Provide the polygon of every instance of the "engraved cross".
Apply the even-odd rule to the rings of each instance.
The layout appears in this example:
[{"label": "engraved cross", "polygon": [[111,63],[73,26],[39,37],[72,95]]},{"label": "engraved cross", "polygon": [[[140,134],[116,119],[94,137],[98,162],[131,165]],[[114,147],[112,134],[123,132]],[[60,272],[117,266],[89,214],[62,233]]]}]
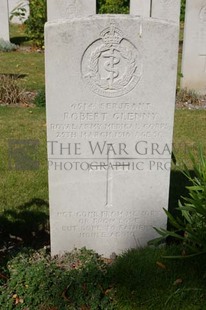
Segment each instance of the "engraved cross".
[{"label": "engraved cross", "polygon": [[[112,205],[112,200],[113,182],[113,168],[111,168],[111,162],[113,159],[112,157],[111,159],[110,153],[114,154],[113,151],[113,145],[112,143],[108,143],[107,146],[107,164],[103,166],[107,169],[106,172],[106,177],[105,196],[105,207],[111,207]],[[119,167],[124,167],[124,169],[127,165],[127,167],[131,164],[123,164],[118,163],[114,164],[113,163],[112,167],[116,167],[116,171]],[[102,168],[102,166],[100,165],[95,165],[95,167],[99,167]]]}]

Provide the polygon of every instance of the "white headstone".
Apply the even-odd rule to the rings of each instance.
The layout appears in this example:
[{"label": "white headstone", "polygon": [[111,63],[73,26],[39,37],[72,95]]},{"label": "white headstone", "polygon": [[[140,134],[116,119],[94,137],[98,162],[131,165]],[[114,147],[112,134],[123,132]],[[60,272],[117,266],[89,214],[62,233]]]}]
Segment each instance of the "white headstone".
[{"label": "white headstone", "polygon": [[51,238],[51,247],[52,255],[86,246],[108,257],[114,252],[119,253],[133,247],[143,246],[157,235],[152,227],[165,227],[167,219],[163,211],[168,205],[171,152],[175,100],[179,28],[177,24],[155,19],[144,19],[128,15],[94,15],[93,17],[62,20],[46,23],[46,73],[47,95],[47,123]]},{"label": "white headstone", "polygon": [[58,19],[64,19],[76,17],[82,17],[92,15],[96,13],[96,0],[47,0],[47,15],[48,21],[50,21]]},{"label": "white headstone", "polygon": [[23,17],[16,16],[12,17],[11,22],[11,23],[15,23],[20,24],[24,22],[28,18],[29,14],[29,1],[27,0],[8,0],[9,11],[9,15],[12,16],[13,13],[19,8],[25,9],[25,16]]},{"label": "white headstone", "polygon": [[1,0],[0,3],[0,39],[2,39],[6,41],[8,41],[10,40],[9,33],[9,17],[8,8],[8,4],[7,0]]},{"label": "white headstone", "polygon": [[180,0],[152,0],[152,17],[176,22],[179,22],[180,14]]},{"label": "white headstone", "polygon": [[187,0],[186,11],[185,23],[184,38],[183,50],[182,63],[182,73],[183,77],[181,80],[181,87],[196,91],[202,94],[206,94],[206,0]]},{"label": "white headstone", "polygon": [[147,17],[150,17],[151,4],[151,0],[130,0],[130,14],[135,15]]}]

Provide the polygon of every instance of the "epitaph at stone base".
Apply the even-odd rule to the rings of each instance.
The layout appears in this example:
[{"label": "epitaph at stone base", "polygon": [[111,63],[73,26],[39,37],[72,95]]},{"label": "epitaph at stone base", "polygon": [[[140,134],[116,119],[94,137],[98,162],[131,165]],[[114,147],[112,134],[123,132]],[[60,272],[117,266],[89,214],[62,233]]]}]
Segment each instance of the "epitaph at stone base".
[{"label": "epitaph at stone base", "polygon": [[147,245],[147,241],[156,236],[153,227],[166,226],[166,218],[163,211],[168,205],[168,199],[173,125],[175,96],[178,41],[178,26],[173,23],[128,16],[118,16],[108,15],[46,24],[46,57],[48,142],[51,239],[52,255],[86,246],[107,257],[114,252],[118,254],[130,248]]}]

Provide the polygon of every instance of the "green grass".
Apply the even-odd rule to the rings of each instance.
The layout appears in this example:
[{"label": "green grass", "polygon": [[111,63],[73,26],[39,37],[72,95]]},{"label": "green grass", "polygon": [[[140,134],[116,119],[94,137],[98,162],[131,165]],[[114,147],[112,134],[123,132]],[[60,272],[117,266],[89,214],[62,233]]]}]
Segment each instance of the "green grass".
[{"label": "green grass", "polygon": [[194,154],[197,154],[198,145],[202,145],[206,151],[206,141],[205,137],[206,127],[206,112],[204,109],[203,111],[199,110],[195,111],[183,110],[176,110],[175,117],[174,135],[173,142],[174,146],[173,150],[177,160],[180,165],[183,160],[189,165],[189,151],[194,152]]},{"label": "green grass", "polygon": [[31,45],[31,42],[27,42],[28,40],[28,38],[25,32],[25,25],[19,25],[10,23],[10,40],[14,43],[22,45],[30,43]]},{"label": "green grass", "polygon": [[[19,205],[23,204],[34,198],[48,199],[47,186],[47,171],[46,148],[46,135],[45,112],[43,109],[39,108],[32,109],[16,108],[11,108],[1,107],[0,118],[1,137],[0,140],[0,165],[1,177],[0,181],[1,185],[1,209],[15,208]],[[8,146],[9,140],[39,140],[39,147],[37,157],[41,167],[37,170],[31,171],[14,171],[10,170],[9,165],[11,162],[13,170],[13,162],[8,159]]]},{"label": "green grass", "polygon": [[180,23],[179,41],[179,47],[178,60],[177,77],[177,89],[181,88],[180,87],[181,74],[182,74],[181,70],[182,64],[182,54],[183,42],[184,28],[184,24],[182,23]]},{"label": "green grass", "polygon": [[[114,275],[114,281],[117,287],[118,304],[121,306],[117,309],[131,310],[139,309],[164,310],[170,310],[179,309],[183,310],[190,309],[205,309],[205,278],[204,261],[205,257],[199,257],[195,260],[171,260],[163,258],[164,255],[180,254],[180,249],[176,246],[166,248],[158,249],[147,248],[138,250],[132,250],[127,253],[118,259],[114,265],[113,269]],[[181,280],[179,284],[176,284],[178,279]]]},{"label": "green grass", "polygon": [[[20,46],[23,50],[12,52],[0,52],[0,64],[1,62],[0,70],[0,74],[7,74],[17,76],[20,84],[24,88],[31,91],[36,90],[43,89],[45,85],[44,68],[44,52],[39,52],[31,46],[32,42],[30,42],[25,34],[23,25],[14,25],[10,24],[10,34],[11,42],[16,44]],[[31,51],[26,50],[31,47]]]},{"label": "green grass", "polygon": [[36,52],[37,51],[31,52],[20,52],[16,51],[7,53],[0,52],[0,63],[1,61],[0,74],[15,75],[19,77],[19,82],[22,87],[28,90],[38,90],[43,88],[45,83],[44,72],[44,54]]},{"label": "green grass", "polygon": [[[32,233],[37,233],[41,230],[43,225],[48,221],[48,196],[47,173],[46,144],[45,110],[36,108],[34,109],[0,107],[0,127],[1,131],[0,146],[0,208],[1,212],[0,219],[0,225],[6,235],[5,238],[11,233],[12,235],[19,236],[25,240],[31,237]],[[14,170],[14,159],[9,158],[9,140],[28,140],[39,140],[39,147],[37,151],[36,158],[40,164],[39,169],[28,171]]]}]

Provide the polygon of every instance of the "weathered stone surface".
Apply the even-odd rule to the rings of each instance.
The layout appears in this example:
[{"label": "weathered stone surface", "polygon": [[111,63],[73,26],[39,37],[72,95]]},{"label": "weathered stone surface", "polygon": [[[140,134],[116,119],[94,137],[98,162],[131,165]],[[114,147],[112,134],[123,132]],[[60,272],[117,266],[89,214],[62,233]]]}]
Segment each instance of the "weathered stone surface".
[{"label": "weathered stone surface", "polygon": [[197,91],[202,94],[206,94],[206,0],[187,0],[186,11],[184,38],[183,52],[182,61],[182,71],[183,77],[181,80],[181,87],[186,88]]},{"label": "weathered stone surface", "polygon": [[0,38],[6,41],[9,41],[9,17],[8,8],[8,4],[7,0],[1,0],[0,5]]},{"label": "weathered stone surface", "polygon": [[47,5],[48,21],[50,21],[58,19],[64,19],[76,17],[82,17],[92,15],[96,13],[96,0],[47,0]]},{"label": "weathered stone surface", "polygon": [[89,18],[75,19],[46,23],[46,68],[49,180],[51,235],[51,247],[53,255],[85,246],[109,257],[112,252],[119,253],[133,247],[143,246],[156,235],[153,227],[166,226],[166,219],[163,209],[168,207],[169,182],[176,83],[178,45],[178,25],[166,21],[119,15],[97,16]]},{"label": "weathered stone surface", "polygon": [[130,0],[130,14],[137,15],[139,16],[150,17],[150,8],[151,0]]},{"label": "weathered stone surface", "polygon": [[152,17],[167,20],[177,22],[179,22],[180,14],[180,0],[152,0]]}]

